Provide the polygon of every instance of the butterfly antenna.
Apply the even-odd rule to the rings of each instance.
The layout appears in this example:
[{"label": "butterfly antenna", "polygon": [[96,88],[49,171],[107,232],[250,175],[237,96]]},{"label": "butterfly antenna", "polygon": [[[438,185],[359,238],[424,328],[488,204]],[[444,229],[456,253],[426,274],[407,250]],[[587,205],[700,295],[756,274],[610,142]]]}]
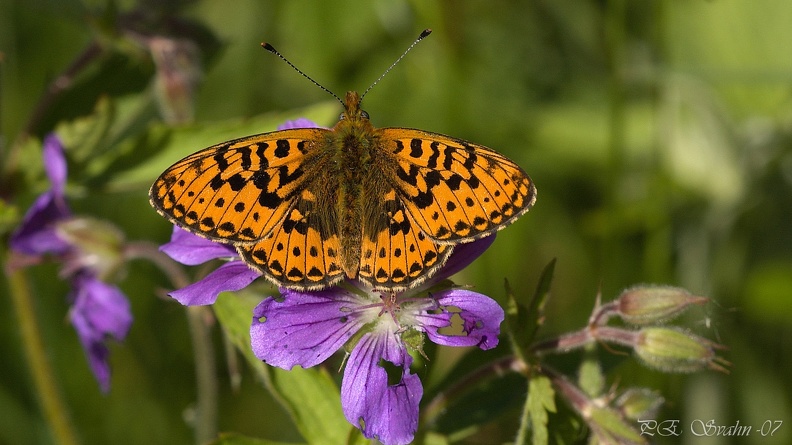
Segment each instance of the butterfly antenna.
[{"label": "butterfly antenna", "polygon": [[261,43],[262,48],[273,54],[277,56],[304,77],[324,91],[328,93],[338,100],[344,106],[344,102],[338,96],[328,89],[313,79],[297,67],[287,59],[270,44],[268,43]]},{"label": "butterfly antenna", "polygon": [[390,71],[406,56],[406,54],[422,40],[431,34],[432,30],[427,28],[420,35],[389,68],[367,88],[364,92],[360,97],[360,101],[362,101],[363,97]]}]

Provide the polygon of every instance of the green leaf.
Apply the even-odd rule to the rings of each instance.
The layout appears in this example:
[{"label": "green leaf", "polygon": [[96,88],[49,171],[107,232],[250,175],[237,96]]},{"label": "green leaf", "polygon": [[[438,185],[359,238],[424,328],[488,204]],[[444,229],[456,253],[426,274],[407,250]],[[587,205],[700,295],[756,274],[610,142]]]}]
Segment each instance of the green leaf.
[{"label": "green leaf", "polygon": [[0,236],[4,235],[12,230],[18,223],[21,217],[19,209],[4,200],[0,200]]},{"label": "green leaf", "polygon": [[646,443],[645,438],[635,431],[621,415],[611,408],[603,407],[595,407],[590,414],[589,424],[594,429],[596,437],[604,444],[622,444],[626,443],[631,444],[642,444]]},{"label": "green leaf", "polygon": [[221,433],[217,439],[208,445],[298,445],[293,443],[279,442],[262,439],[248,437],[235,433]]},{"label": "green leaf", "polygon": [[601,395],[604,390],[606,381],[600,364],[593,355],[588,355],[583,361],[580,366],[578,374],[578,384],[582,391],[591,398],[595,398]]},{"label": "green leaf", "polygon": [[432,432],[428,432],[423,439],[423,445],[449,445],[450,443],[448,437]]},{"label": "green leaf", "polygon": [[269,367],[255,357],[250,346],[249,332],[253,308],[261,300],[260,296],[255,296],[242,292],[234,294],[228,293],[221,294],[213,307],[218,320],[232,343],[237,347],[253,368],[273,395],[290,415],[299,431],[309,444],[346,443],[352,427],[346,420],[341,409],[339,389],[326,370],[317,368],[305,369],[297,367],[290,370]]},{"label": "green leaf", "polygon": [[552,259],[543,270],[534,293],[527,306],[518,301],[509,285],[508,280],[505,284],[507,296],[506,319],[504,329],[514,347],[514,352],[523,362],[527,361],[524,353],[532,342],[539,328],[544,322],[544,307],[550,292],[556,259]]},{"label": "green leaf", "polygon": [[[552,387],[550,379],[545,376],[537,375],[529,380],[529,390],[524,413],[528,415],[523,417],[523,422],[529,422],[532,435],[531,443],[535,445],[547,445],[549,437],[547,426],[549,418],[548,412],[556,413],[555,398],[555,393]],[[523,435],[522,440],[518,440],[517,443],[526,443],[527,435]],[[520,428],[521,432],[526,430],[527,425],[523,424]]]}]

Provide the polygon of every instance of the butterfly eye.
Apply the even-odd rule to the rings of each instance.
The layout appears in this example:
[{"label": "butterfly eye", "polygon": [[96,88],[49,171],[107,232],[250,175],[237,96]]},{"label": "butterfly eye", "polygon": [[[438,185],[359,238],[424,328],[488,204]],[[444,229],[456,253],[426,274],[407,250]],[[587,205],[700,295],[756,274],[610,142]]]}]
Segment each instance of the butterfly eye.
[{"label": "butterfly eye", "polygon": [[370,117],[368,113],[366,111],[362,110],[361,111],[361,117],[368,120]]},{"label": "butterfly eye", "polygon": [[339,120],[345,120],[346,116],[345,113],[341,113],[339,117]]}]

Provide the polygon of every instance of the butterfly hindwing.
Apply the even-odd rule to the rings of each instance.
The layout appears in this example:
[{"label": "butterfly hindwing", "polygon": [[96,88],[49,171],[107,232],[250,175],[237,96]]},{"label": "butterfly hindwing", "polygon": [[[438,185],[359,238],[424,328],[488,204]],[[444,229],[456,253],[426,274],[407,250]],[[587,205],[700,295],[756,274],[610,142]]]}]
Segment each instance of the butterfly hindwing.
[{"label": "butterfly hindwing", "polygon": [[394,156],[395,167],[389,174],[407,213],[420,230],[437,242],[446,243],[468,242],[482,237],[501,229],[515,220],[532,206],[535,200],[536,190],[532,181],[519,166],[504,156],[488,148],[438,134],[403,128],[386,128],[381,130],[386,149]]},{"label": "butterfly hindwing", "polygon": [[317,207],[316,197],[310,190],[303,190],[297,202],[289,211],[287,216],[275,230],[265,238],[253,244],[245,244],[237,245],[237,250],[243,260],[279,286],[308,290],[325,288],[338,282],[345,276],[341,265],[341,248],[339,236],[334,227],[323,223],[321,216],[327,217],[326,212],[333,210],[325,208],[321,212]]},{"label": "butterfly hindwing", "polygon": [[395,191],[391,190],[382,197],[382,221],[378,224],[364,224],[364,232],[362,238],[358,278],[372,287],[394,291],[418,284],[434,274],[446,261],[454,246],[446,244],[437,244],[416,227],[407,215],[403,205],[396,195]]},{"label": "butterfly hindwing", "polygon": [[320,129],[300,129],[273,132],[226,142],[203,150],[184,158],[165,171],[155,182],[150,191],[151,204],[162,214],[181,227],[210,239],[228,243],[249,243],[265,237],[283,220],[296,201],[299,192],[310,175],[304,167],[311,164],[305,161],[317,153],[320,144],[328,130]]}]

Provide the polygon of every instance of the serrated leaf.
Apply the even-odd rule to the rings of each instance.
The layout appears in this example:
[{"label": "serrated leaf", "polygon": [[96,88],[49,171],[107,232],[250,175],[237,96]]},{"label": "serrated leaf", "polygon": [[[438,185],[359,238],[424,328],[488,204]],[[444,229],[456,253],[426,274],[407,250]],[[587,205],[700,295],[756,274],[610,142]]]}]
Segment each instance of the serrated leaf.
[{"label": "serrated leaf", "polygon": [[606,407],[598,407],[591,410],[590,417],[587,421],[594,432],[596,437],[604,444],[645,444],[647,440],[631,427],[623,417],[614,410]]},{"label": "serrated leaf", "polygon": [[549,419],[548,412],[556,412],[555,399],[555,394],[550,379],[545,376],[538,375],[529,379],[529,390],[526,402],[526,411],[528,414],[532,439],[531,443],[535,445],[547,445],[549,438],[547,426]]},{"label": "serrated leaf", "polygon": [[290,370],[269,367],[255,357],[250,346],[249,330],[252,319],[252,310],[262,298],[249,296],[243,292],[238,294],[224,293],[219,296],[213,308],[219,322],[231,341],[240,351],[253,368],[276,399],[290,415],[299,431],[309,444],[346,443],[352,427],[346,420],[341,409],[340,394],[335,383],[325,370],[318,368],[304,369],[297,367]]}]

